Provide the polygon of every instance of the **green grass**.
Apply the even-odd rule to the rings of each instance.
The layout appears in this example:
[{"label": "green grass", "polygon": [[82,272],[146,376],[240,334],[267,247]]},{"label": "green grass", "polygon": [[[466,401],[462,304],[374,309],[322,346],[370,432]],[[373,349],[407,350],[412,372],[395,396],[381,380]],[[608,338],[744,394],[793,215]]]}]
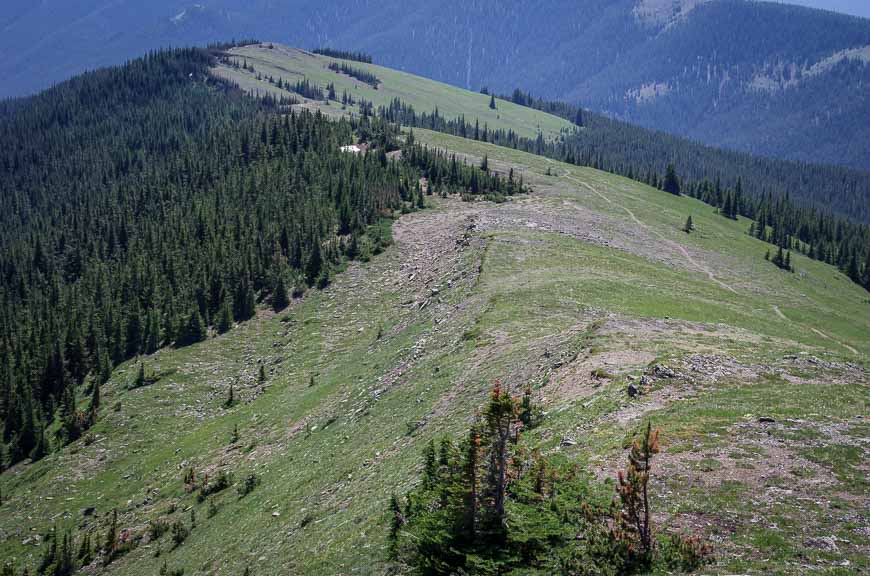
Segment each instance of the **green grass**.
[{"label": "green grass", "polygon": [[[556,367],[593,354],[633,350],[664,364],[699,351],[733,356],[748,364],[781,362],[785,354],[817,355],[824,360],[863,362],[870,352],[870,311],[866,294],[831,267],[796,256],[797,275],[785,274],[763,260],[765,245],[746,235],[747,221],[728,221],[695,200],[674,197],[626,179],[484,144],[419,130],[420,141],[517,167],[539,191],[498,208],[519,211],[530,202],[571,215],[587,209],[601,216],[601,234],[630,240],[636,226],[624,208],[634,213],[657,250],[646,253],[586,242],[572,236],[518,225],[490,228],[481,242],[464,251],[450,274],[475,281],[441,292],[444,309],[409,307],[398,275],[367,281],[413,257],[397,245],[340,276],[329,290],[311,293],[286,312],[265,315],[194,347],[164,350],[143,360],[161,379],[135,391],[126,388],[139,366],[135,361],[119,367],[104,390],[101,418],[90,437],[31,466],[20,466],[0,476],[4,502],[0,511],[0,557],[32,565],[44,549],[32,540],[52,527],[104,534],[112,509],[119,511],[121,527],[141,532],[152,519],[189,521],[192,506],[198,525],[180,547],[170,551],[169,536],[139,548],[110,566],[114,574],[157,573],[164,562],[189,574],[241,574],[247,564],[254,574],[384,574],[387,500],[416,482],[421,448],[431,438],[463,431],[496,377],[515,387],[530,381],[545,400],[546,419],[529,437],[537,447],[611,470],[645,416],[663,428],[663,458],[693,458],[696,463],[687,473],[715,475],[733,468],[751,472],[764,463],[765,450],[735,433],[764,414],[782,422],[802,422],[771,434],[771,440],[797,443],[795,453],[830,471],[835,481],[817,498],[830,506],[803,507],[812,514],[803,524],[785,500],[757,510],[745,505],[756,488],[734,479],[703,487],[668,478],[672,499],[656,501],[662,509],[709,517],[724,555],[711,572],[799,573],[805,530],[837,534],[856,543],[836,554],[810,553],[813,562],[850,562],[859,569],[867,565],[855,551],[868,540],[838,519],[850,515],[867,489],[861,466],[868,456],[859,443],[831,442],[824,426],[841,427],[845,438],[866,438],[866,382],[850,382],[840,370],[802,364],[799,370],[767,370],[749,381],[729,376],[636,416],[618,419],[648,401],[627,399],[624,377],[609,369],[590,396],[550,398]],[[420,109],[436,102],[444,115],[489,103],[485,97],[377,69],[384,83],[377,97],[419,92]],[[242,499],[233,487],[210,498],[218,513],[186,491],[182,479],[188,466],[213,478],[218,469],[232,471],[237,483],[254,470],[262,484]],[[683,262],[656,260],[656,252],[673,250],[670,241],[686,247],[735,293]],[[620,321],[650,322],[664,320],[694,324],[700,329],[634,333],[634,328],[612,329]],[[320,59],[297,53],[312,80],[342,82]],[[783,488],[804,477],[787,467],[762,488]],[[259,69],[278,55],[251,47],[249,60]],[[266,391],[255,391],[260,361],[269,373]],[[689,213],[699,230],[689,236],[679,230]],[[750,522],[755,511],[769,516],[776,527]],[[228,410],[224,405],[231,382],[239,402]],[[500,121],[513,122],[508,105],[499,102]],[[534,114],[515,121],[534,131]],[[670,383],[658,382],[653,394],[669,392]],[[89,505],[97,508],[96,518],[81,515]],[[229,445],[236,425],[241,439]]]},{"label": "green grass", "polygon": [[[231,49],[231,53],[256,68],[254,73],[222,67],[219,74],[229,76],[247,90],[278,95],[282,92],[265,81],[261,82],[256,79],[256,73],[295,82],[303,77],[323,88],[334,82],[338,98],[345,90],[356,100],[363,99],[373,102],[375,106],[388,105],[395,97],[413,106],[417,113],[431,113],[437,108],[441,116],[449,120],[463,116],[472,124],[478,119],[481,128],[513,130],[521,136],[534,137],[539,131],[548,137],[557,136],[562,129],[571,128],[571,124],[564,119],[506,101],[498,100],[496,110],[489,109],[490,97],[485,95],[373,64],[350,62],[353,67],[366,70],[376,75],[382,81],[377,89],[355,79],[327,69],[330,63],[343,61],[278,45],[272,50],[265,45],[253,45]],[[340,113],[341,103],[332,102],[329,106],[318,105],[319,109],[336,114]]]},{"label": "green grass", "polygon": [[[825,348],[861,363],[870,355],[870,307],[867,303],[867,293],[832,266],[793,254],[797,274],[785,273],[763,259],[769,245],[747,235],[748,220],[733,221],[719,216],[712,207],[690,198],[674,196],[626,178],[586,168],[560,164],[531,154],[424,130],[414,130],[419,141],[478,157],[487,156],[492,160],[523,167],[531,180],[560,191],[546,200],[557,206],[567,201],[614,218],[630,228],[638,227],[622,207],[628,208],[649,229],[697,254],[717,278],[736,289],[736,294],[720,287],[699,271],[679,272],[654,262],[574,242],[564,238],[556,240],[550,257],[535,258],[534,265],[539,266],[548,261],[561,267],[560,251],[571,250],[565,264],[572,268],[565,276],[584,275],[595,281],[583,291],[584,302],[594,305],[599,294],[607,307],[633,314],[659,317],[668,316],[713,323],[722,323]],[[680,230],[688,214],[692,215],[698,230],[689,236]],[[858,355],[829,339],[812,332],[811,327],[860,351]],[[576,185],[576,181],[588,183],[612,202],[608,202],[584,187]],[[786,315],[785,321],[773,311],[774,304]],[[545,176],[547,169],[554,169],[554,176]],[[638,282],[625,282],[629,275]],[[618,288],[612,286],[615,277]]]}]

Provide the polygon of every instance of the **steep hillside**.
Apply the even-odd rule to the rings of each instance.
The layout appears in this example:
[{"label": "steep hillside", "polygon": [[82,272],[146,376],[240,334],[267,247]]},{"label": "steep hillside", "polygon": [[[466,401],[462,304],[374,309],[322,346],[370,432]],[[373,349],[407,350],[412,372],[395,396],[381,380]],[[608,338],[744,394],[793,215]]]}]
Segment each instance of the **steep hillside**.
[{"label": "steep hillside", "polygon": [[53,3],[14,4],[0,34],[0,72],[6,77],[0,96],[31,91],[83,69],[113,63],[161,45],[185,45],[235,38],[260,37],[306,47],[329,45],[373,53],[380,63],[474,90],[485,86],[503,93],[519,87],[545,97],[576,101],[632,122],[694,138],[706,143],[797,160],[834,163],[870,169],[867,147],[858,144],[868,139],[868,60],[861,55],[870,44],[870,20],[783,4],[732,0],[663,2],[650,0],[550,0],[532,5],[512,2],[343,2],[246,2],[214,0],[192,4],[175,0],[160,0],[144,9],[98,0],[55,8]]},{"label": "steep hillside", "polygon": [[[433,149],[448,151],[467,161],[476,183],[484,157],[495,173],[521,175],[532,191],[493,202],[469,197],[470,183],[442,191],[416,179],[411,153],[359,156],[338,153],[338,146],[374,126],[322,119],[254,103],[205,77],[202,53],[193,51],[176,68],[159,55],[122,71],[86,77],[54,94],[107,91],[129,111],[155,115],[144,142],[174,144],[139,148],[145,163],[119,156],[85,194],[56,185],[45,193],[72,206],[64,211],[23,209],[29,196],[16,197],[4,216],[16,224],[3,240],[4,280],[29,272],[1,295],[59,313],[39,331],[70,333],[67,317],[103,287],[74,289],[75,268],[61,255],[112,244],[139,257],[108,260],[129,274],[129,286],[104,286],[118,300],[150,272],[184,288],[159,292],[166,318],[199,306],[197,283],[212,279],[218,265],[254,279],[259,303],[254,316],[187,346],[164,345],[118,363],[102,386],[96,421],[83,437],[33,463],[21,462],[0,474],[0,559],[35,570],[56,535],[70,534],[76,551],[86,535],[113,555],[91,558],[88,573],[134,574],[182,571],[186,574],[381,574],[388,571],[389,500],[420,482],[420,456],[429,441],[463,435],[497,379],[514,394],[530,386],[545,416],[528,435],[531,450],[576,464],[603,481],[623,466],[630,438],[651,419],[662,431],[662,452],[655,461],[651,494],[657,530],[695,532],[714,547],[715,561],[703,573],[844,573],[868,571],[866,388],[870,385],[870,303],[866,292],[832,266],[793,253],[794,274],[763,258],[770,245],[748,235],[749,221],[728,219],[706,204],[611,174],[481,142],[418,129],[413,137]],[[278,305],[272,274],[299,274],[281,243],[305,232],[335,260],[332,280]],[[48,95],[17,103],[47,130],[70,117]],[[365,245],[377,232],[389,245],[351,261],[350,241],[342,242],[341,221],[352,213],[353,233]],[[75,222],[74,204],[93,196],[105,214],[105,227]],[[59,157],[27,167],[27,148],[4,168],[33,177],[43,165],[74,169]],[[183,246],[202,257],[168,274],[173,239],[188,234]],[[202,123],[229,130],[226,136],[185,140],[177,127]],[[169,74],[168,93],[110,89]],[[88,137],[108,122],[96,111],[73,132]],[[16,355],[30,354],[28,322],[21,322]],[[145,232],[167,255],[136,251]],[[113,147],[81,137],[80,149],[96,155]],[[176,204],[183,209],[171,231],[157,226]],[[224,102],[204,123],[197,101]],[[382,200],[378,231],[367,226],[371,205]],[[526,573],[553,574],[552,563]],[[36,201],[40,179],[27,178]],[[36,251],[32,235],[51,239]],[[4,322],[20,310],[4,305]],[[310,208],[298,222],[297,203]],[[70,300],[52,302],[53,289]],[[315,252],[306,236],[306,261]],[[93,403],[79,395],[81,411]],[[173,179],[149,186],[161,174]],[[683,231],[690,215],[695,229]]]}]

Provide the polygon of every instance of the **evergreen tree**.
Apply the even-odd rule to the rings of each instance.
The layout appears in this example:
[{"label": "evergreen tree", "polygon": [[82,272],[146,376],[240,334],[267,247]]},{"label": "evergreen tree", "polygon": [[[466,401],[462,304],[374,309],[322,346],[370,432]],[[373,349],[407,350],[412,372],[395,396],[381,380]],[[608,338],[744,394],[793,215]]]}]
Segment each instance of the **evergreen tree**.
[{"label": "evergreen tree", "polygon": [[228,393],[227,399],[224,405],[227,409],[228,408],[232,407],[235,403],[234,385],[231,383]]},{"label": "evergreen tree", "polygon": [[691,215],[689,215],[686,220],[682,230],[687,233],[690,233],[695,229]]},{"label": "evergreen tree", "polygon": [[584,127],[584,120],[582,107],[578,105],[575,116],[573,121],[576,126],[580,127]]},{"label": "evergreen tree", "polygon": [[496,110],[496,108],[497,108],[494,94],[490,96],[489,108],[492,110]]},{"label": "evergreen tree", "polygon": [[626,471],[619,473],[617,490],[621,503],[621,510],[616,522],[620,530],[628,534],[635,544],[631,549],[640,564],[645,567],[651,563],[654,546],[652,523],[652,514],[649,502],[648,484],[650,477],[652,457],[659,452],[658,430],[653,431],[649,422],[642,440],[633,441],[629,457],[629,465]]},{"label": "evergreen tree", "polygon": [[233,324],[232,308],[228,300],[226,298],[221,305],[220,312],[218,316],[217,331],[222,334],[227,332],[232,328]]},{"label": "evergreen tree", "polygon": [[311,254],[306,265],[305,276],[306,274],[306,280],[309,286],[313,286],[322,273],[323,263],[320,244],[319,240],[315,240],[312,249]]},{"label": "evergreen tree", "polygon": [[680,184],[676,172],[674,164],[668,164],[664,181],[662,187],[664,191],[676,195],[680,195]]},{"label": "evergreen tree", "polygon": [[181,335],[176,345],[183,346],[191,345],[203,341],[206,336],[206,329],[202,318],[198,310],[194,310],[189,316],[185,327]]},{"label": "evergreen tree", "polygon": [[90,420],[93,425],[96,421],[101,399],[100,395],[101,393],[100,389],[101,385],[99,381],[95,380],[92,385],[92,390],[90,402],[88,410],[90,416]]},{"label": "evergreen tree", "polygon": [[286,286],[281,275],[279,274],[276,280],[275,287],[273,291],[273,307],[276,312],[284,309],[289,305],[289,298]]},{"label": "evergreen tree", "polygon": [[112,519],[105,536],[102,549],[104,566],[110,564],[114,559],[117,549],[118,542],[117,519],[117,510],[114,508],[112,515]]},{"label": "evergreen tree", "polygon": [[147,316],[147,326],[144,350],[148,354],[152,354],[158,350],[161,342],[160,331],[160,322],[159,313],[155,310],[151,310]]},{"label": "evergreen tree", "polygon": [[132,388],[139,388],[145,386],[147,383],[145,368],[144,363],[140,362],[135,379],[131,387]]}]

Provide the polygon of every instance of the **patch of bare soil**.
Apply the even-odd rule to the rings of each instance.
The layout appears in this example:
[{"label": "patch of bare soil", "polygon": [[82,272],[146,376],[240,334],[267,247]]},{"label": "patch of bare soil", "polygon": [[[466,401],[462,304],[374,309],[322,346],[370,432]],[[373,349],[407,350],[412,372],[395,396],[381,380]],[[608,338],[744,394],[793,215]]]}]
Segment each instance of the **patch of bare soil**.
[{"label": "patch of bare soil", "polygon": [[605,384],[614,379],[644,368],[655,359],[655,354],[647,351],[623,349],[583,355],[575,361],[561,367],[551,376],[549,384],[542,393],[541,400],[546,406],[585,398],[594,394]]}]

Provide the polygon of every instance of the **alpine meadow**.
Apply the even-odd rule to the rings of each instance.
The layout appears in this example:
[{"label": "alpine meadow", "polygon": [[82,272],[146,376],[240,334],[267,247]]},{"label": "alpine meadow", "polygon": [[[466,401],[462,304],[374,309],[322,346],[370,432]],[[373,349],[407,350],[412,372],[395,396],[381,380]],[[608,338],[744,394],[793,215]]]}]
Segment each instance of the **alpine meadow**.
[{"label": "alpine meadow", "polygon": [[800,7],[746,0],[545,2],[538,11],[515,2],[457,4],[301,2],[109,3],[95,0],[86,6],[38,6],[15,2],[0,25],[10,37],[0,42],[10,95],[46,88],[0,101],[0,575],[5,576],[537,575],[762,574],[842,576],[870,572],[870,412],[870,178],[866,156],[870,20]]}]

